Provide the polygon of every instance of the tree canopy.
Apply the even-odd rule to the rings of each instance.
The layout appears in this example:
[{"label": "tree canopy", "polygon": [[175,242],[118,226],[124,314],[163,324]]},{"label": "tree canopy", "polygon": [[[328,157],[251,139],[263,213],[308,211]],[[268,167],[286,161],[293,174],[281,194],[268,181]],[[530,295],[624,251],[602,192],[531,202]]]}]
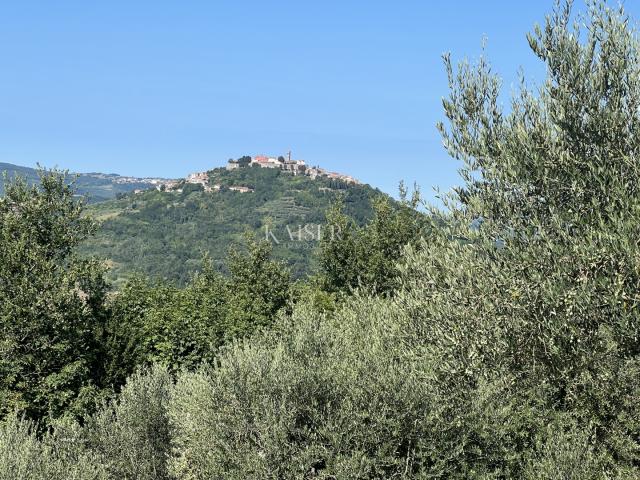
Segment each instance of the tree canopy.
[{"label": "tree canopy", "polygon": [[22,180],[8,181],[4,197],[0,198],[0,332],[0,414],[5,415],[15,409],[23,411],[27,416],[40,419],[49,414],[58,415],[69,409],[80,412],[90,404],[101,385],[100,343],[105,317],[103,306],[106,290],[103,267],[96,262],[78,259],[75,248],[94,230],[93,222],[82,216],[82,204],[73,195],[73,190],[61,175],[51,172],[42,172],[39,187],[29,186]]}]

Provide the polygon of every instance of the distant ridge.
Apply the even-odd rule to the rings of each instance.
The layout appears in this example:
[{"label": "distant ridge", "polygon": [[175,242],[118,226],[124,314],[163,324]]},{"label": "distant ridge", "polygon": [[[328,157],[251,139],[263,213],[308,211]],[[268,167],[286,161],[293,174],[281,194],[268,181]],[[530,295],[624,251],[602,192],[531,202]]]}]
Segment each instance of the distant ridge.
[{"label": "distant ridge", "polygon": [[[77,176],[75,183],[77,194],[87,197],[88,201],[92,203],[108,200],[115,198],[120,194],[126,194],[132,192],[139,191],[155,187],[157,185],[170,182],[170,179],[148,177],[144,178],[118,175],[112,173],[108,174],[94,172],[90,173],[69,173],[70,180]],[[30,185],[39,183],[38,169],[0,162],[0,175],[6,174],[9,178],[14,178],[18,176],[25,178]],[[4,182],[0,176],[0,196],[4,194]]]}]

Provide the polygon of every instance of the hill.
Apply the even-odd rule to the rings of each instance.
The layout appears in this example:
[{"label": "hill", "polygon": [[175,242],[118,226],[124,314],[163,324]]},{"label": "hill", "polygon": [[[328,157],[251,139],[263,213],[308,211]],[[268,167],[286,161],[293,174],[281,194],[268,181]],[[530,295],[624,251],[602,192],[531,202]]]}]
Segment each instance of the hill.
[{"label": "hill", "polygon": [[259,238],[268,238],[274,245],[274,256],[287,262],[296,278],[312,271],[314,251],[319,231],[321,235],[327,207],[340,195],[344,196],[346,212],[361,223],[371,216],[371,199],[382,192],[367,186],[324,177],[312,178],[275,169],[250,167],[234,170],[219,168],[206,172],[208,188],[199,183],[172,182],[171,188],[146,191],[91,205],[88,212],[102,222],[97,235],[84,245],[83,252],[107,259],[111,267],[111,278],[118,283],[136,271],[155,277],[167,278],[182,283],[200,266],[202,255],[206,252],[220,269],[229,249],[240,242],[245,232],[252,232]]},{"label": "hill", "polygon": [[[156,185],[167,180],[156,178],[145,178],[129,177],[115,174],[93,173],[82,173],[78,174],[68,174],[71,181],[75,176],[75,184],[78,194],[86,197],[90,203],[98,202],[115,198],[120,194],[124,194],[138,190],[153,188]],[[38,171],[32,168],[14,165],[7,163],[0,163],[0,174],[6,173],[10,179],[19,176],[25,178],[29,183],[34,184],[39,182]],[[0,195],[4,195],[4,182],[0,181]]]}]

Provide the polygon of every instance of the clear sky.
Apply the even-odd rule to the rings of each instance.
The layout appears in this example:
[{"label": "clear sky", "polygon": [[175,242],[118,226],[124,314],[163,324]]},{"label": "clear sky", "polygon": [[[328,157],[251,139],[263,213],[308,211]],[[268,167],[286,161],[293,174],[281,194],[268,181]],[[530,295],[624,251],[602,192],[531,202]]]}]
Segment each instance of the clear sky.
[{"label": "clear sky", "polygon": [[[441,100],[448,92],[440,54],[450,51],[454,59],[478,57],[483,36],[487,37],[487,52],[496,70],[504,76],[508,94],[521,66],[529,78],[541,78],[541,67],[528,50],[525,33],[549,11],[553,1],[474,0],[460,1],[346,1],[152,1],[58,2],[0,1],[0,161],[32,166],[38,163],[84,172],[95,171],[141,176],[181,177],[191,172],[223,165],[228,158],[262,153],[280,155],[291,149],[294,157],[354,176],[394,195],[399,181],[417,182],[429,197],[434,184],[445,190],[458,182],[457,163],[446,156],[434,124],[443,118]],[[627,1],[631,13],[640,9]]]}]

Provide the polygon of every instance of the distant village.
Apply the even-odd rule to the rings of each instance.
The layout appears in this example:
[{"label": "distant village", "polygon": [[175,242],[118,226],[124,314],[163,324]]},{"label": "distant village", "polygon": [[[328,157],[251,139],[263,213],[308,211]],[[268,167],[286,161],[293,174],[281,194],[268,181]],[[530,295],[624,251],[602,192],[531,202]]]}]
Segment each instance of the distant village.
[{"label": "distant village", "polygon": [[292,160],[290,151],[287,158],[282,156],[278,157],[271,157],[260,155],[253,157],[245,157],[235,160],[229,160],[226,168],[229,170],[256,166],[264,168],[272,168],[277,169],[297,175],[304,175],[312,178],[323,177],[339,180],[349,183],[360,184],[358,180],[351,176],[325,170],[319,167],[313,167],[307,166],[304,160]]},{"label": "distant village", "polygon": [[[304,160],[292,160],[290,151],[286,159],[284,156],[274,157],[263,155],[258,155],[254,157],[246,156],[236,159],[230,159],[225,168],[230,171],[239,169],[256,167],[277,169],[295,175],[303,175],[315,179],[321,177],[341,181],[352,184],[361,184],[358,180],[351,176],[326,170],[317,166],[308,166]],[[209,181],[209,172],[193,172],[183,180],[168,180],[148,182],[153,184],[157,190],[174,191],[180,193],[184,184],[201,184],[205,192],[215,192],[220,191],[222,185],[216,184],[211,185]],[[237,185],[228,187],[229,190],[243,193],[250,193],[254,191],[251,187]],[[140,193],[144,190],[135,190],[134,193]]]},{"label": "distant village", "polygon": [[103,180],[107,180],[116,184],[146,184],[156,186],[156,187],[171,181],[165,178],[148,177],[142,178],[138,177],[124,176],[115,174],[93,173],[85,173],[84,176]]}]

